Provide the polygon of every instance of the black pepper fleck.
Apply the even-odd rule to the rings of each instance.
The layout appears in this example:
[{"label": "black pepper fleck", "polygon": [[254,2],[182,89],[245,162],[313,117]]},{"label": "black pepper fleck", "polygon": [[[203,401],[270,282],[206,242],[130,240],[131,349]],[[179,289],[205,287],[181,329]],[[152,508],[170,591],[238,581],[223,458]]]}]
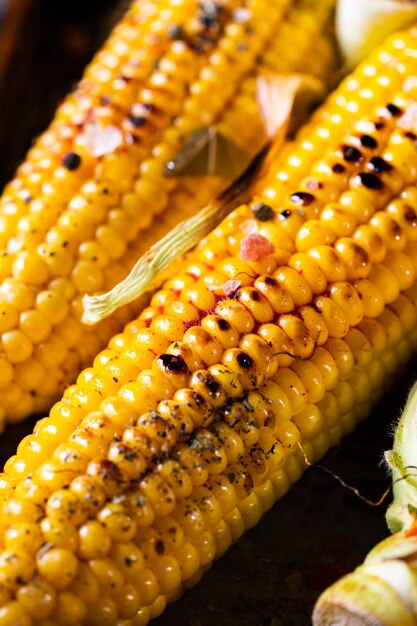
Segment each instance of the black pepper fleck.
[{"label": "black pepper fleck", "polygon": [[260,202],[255,204],[252,209],[253,214],[256,219],[262,222],[270,221],[274,216],[274,212],[272,208],[268,205]]},{"label": "black pepper fleck", "polygon": [[341,174],[345,172],[346,170],[346,169],[341,163],[337,163],[333,165],[332,171],[337,174]]},{"label": "black pepper fleck", "polygon": [[362,146],[367,147],[365,148],[375,149],[379,146],[377,142],[372,136],[365,134],[363,135],[362,135],[360,139]]},{"label": "black pepper fleck", "polygon": [[358,163],[363,157],[362,153],[359,150],[352,146],[347,145],[343,145],[342,148],[343,157],[347,162],[354,163]]},{"label": "black pepper fleck", "polygon": [[178,24],[173,24],[169,26],[168,31],[168,37],[173,40],[178,40],[183,38],[184,36],[184,30],[182,26]]},{"label": "black pepper fleck", "polygon": [[74,152],[70,152],[66,154],[63,157],[62,161],[63,167],[70,171],[71,171],[77,170],[81,163],[81,159],[80,155]]}]

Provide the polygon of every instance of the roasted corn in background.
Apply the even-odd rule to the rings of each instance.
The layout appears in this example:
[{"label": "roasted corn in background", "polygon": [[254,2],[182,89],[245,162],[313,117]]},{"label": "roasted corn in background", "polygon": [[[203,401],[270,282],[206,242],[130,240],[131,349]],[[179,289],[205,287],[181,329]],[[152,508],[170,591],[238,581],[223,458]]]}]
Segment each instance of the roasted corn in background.
[{"label": "roasted corn in background", "polygon": [[[216,123],[223,133],[238,137],[254,153],[265,138],[255,102],[255,78],[261,71],[305,71],[326,78],[334,64],[334,52],[327,32],[333,0],[290,2],[284,0],[271,4],[264,0],[232,1],[223,3],[188,1],[179,3],[138,0],[131,8],[87,70],[77,89],[62,103],[50,128],[37,141],[0,200],[0,322],[1,344],[0,369],[0,420],[17,421],[31,413],[48,409],[63,389],[96,354],[127,319],[126,309],[92,331],[81,324],[81,295],[106,290],[122,279],[138,256],[169,229],[196,210],[225,185],[225,180],[203,178],[203,184],[164,177],[165,162],[173,157],[193,130]],[[314,56],[308,54],[314,42]]]},{"label": "roasted corn in background", "polygon": [[8,461],[1,479],[3,544],[0,560],[1,601],[0,624],[69,624],[139,626],[161,613],[166,603],[200,579],[202,572],[289,489],[309,461],[316,461],[363,417],[401,364],[407,361],[417,341],[417,194],[417,136],[413,131],[417,92],[414,82],[406,79],[417,71],[417,29],[393,37],[348,79],[313,118],[292,150],[279,157],[250,204],[240,207],[184,261],[182,269],[154,295],[151,304],[95,358],[94,366],[83,371],[50,413],[19,446],[17,454]]}]

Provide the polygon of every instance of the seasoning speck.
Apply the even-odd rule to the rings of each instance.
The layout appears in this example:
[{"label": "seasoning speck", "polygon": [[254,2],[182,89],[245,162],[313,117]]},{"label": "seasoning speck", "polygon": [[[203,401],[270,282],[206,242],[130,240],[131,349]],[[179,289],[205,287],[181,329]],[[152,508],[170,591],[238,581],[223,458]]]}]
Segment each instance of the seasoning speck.
[{"label": "seasoning speck", "polygon": [[242,239],[240,246],[240,255],[243,260],[256,262],[261,261],[273,255],[275,248],[267,238],[259,234],[250,234]]},{"label": "seasoning speck", "polygon": [[70,171],[71,171],[77,170],[81,163],[81,159],[80,155],[74,152],[68,152],[63,156],[62,163],[64,168]]},{"label": "seasoning speck", "polygon": [[252,208],[252,212],[254,216],[258,221],[265,222],[271,220],[274,216],[274,212],[272,208],[268,205],[264,203],[260,202],[255,204],[254,204]]},{"label": "seasoning speck", "polygon": [[252,234],[257,232],[257,230],[258,226],[256,221],[254,220],[247,220],[240,225],[240,230],[246,235]]},{"label": "seasoning speck", "polygon": [[168,37],[173,40],[178,40],[183,38],[184,36],[184,30],[182,26],[178,24],[173,24],[169,26],[168,31]]},{"label": "seasoning speck", "polygon": [[235,292],[241,285],[241,281],[239,280],[229,280],[224,284],[223,289],[224,292],[226,296],[228,296]]},{"label": "seasoning speck", "polygon": [[236,22],[241,23],[245,23],[249,21],[251,17],[251,12],[248,8],[244,7],[238,7],[233,11],[232,16],[232,17]]},{"label": "seasoning speck", "polygon": [[85,138],[86,147],[92,156],[99,157],[113,152],[122,144],[123,136],[120,130],[113,126],[108,126],[104,127],[93,122],[86,127]]}]

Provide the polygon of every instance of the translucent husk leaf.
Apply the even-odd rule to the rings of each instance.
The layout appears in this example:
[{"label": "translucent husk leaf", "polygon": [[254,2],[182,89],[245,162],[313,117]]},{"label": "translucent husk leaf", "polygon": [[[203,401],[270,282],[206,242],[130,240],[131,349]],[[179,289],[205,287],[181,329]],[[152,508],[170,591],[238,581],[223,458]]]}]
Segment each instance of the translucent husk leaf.
[{"label": "translucent husk leaf", "polygon": [[181,223],[146,252],[138,261],[128,276],[109,292],[95,296],[84,296],[83,301],[84,308],[83,323],[94,324],[108,316],[121,306],[134,300],[148,290],[156,288],[164,278],[164,271],[172,265],[175,260],[195,246],[216,227],[236,207],[249,201],[283,145],[292,121],[293,111],[300,118],[303,106],[308,107],[313,96],[316,99],[324,95],[324,87],[320,81],[308,75],[301,75],[273,76],[258,78],[258,102],[269,140],[266,145],[258,154],[240,177],[235,180],[222,194],[193,217]]},{"label": "translucent husk leaf", "polygon": [[339,44],[348,66],[353,66],[362,59],[389,34],[411,23],[417,19],[417,0],[339,0],[336,21],[336,30]]}]

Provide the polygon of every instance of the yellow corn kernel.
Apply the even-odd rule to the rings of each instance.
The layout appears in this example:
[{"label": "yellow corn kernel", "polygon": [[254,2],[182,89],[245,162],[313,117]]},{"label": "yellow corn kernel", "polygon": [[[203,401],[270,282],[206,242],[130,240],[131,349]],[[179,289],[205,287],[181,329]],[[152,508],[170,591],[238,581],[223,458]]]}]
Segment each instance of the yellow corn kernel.
[{"label": "yellow corn kernel", "polygon": [[[0,385],[8,386],[11,374],[22,394],[0,398],[0,418],[17,421],[31,413],[47,410],[63,390],[122,327],[127,314],[140,309],[144,302],[138,302],[92,330],[81,323],[81,296],[107,290],[123,279],[141,254],[163,235],[218,194],[227,184],[226,177],[200,177],[205,183],[196,185],[194,177],[166,177],[165,164],[173,159],[191,134],[203,127],[216,126],[221,134],[255,155],[267,138],[255,96],[257,76],[267,73],[305,72],[327,81],[334,66],[333,46],[327,30],[335,0],[321,0],[314,8],[305,0],[294,8],[288,0],[281,0],[273,7],[265,0],[257,0],[244,9],[244,21],[233,1],[228,2],[211,18],[195,0],[173,6],[170,1],[135,0],[87,69],[80,84],[59,107],[51,126],[35,143],[0,199],[0,357],[5,363]],[[199,320],[198,310],[216,307],[216,295],[204,285],[188,277],[188,287],[159,320],[148,319],[150,329],[168,342],[182,339],[185,324]],[[272,237],[285,260],[291,241],[284,232],[271,231],[265,222],[264,235]],[[233,259],[222,267],[221,274],[251,273],[251,264]],[[42,382],[39,368],[32,367],[33,356],[43,364]],[[141,358],[135,340],[129,358]],[[151,364],[153,357],[142,344],[142,356]],[[23,376],[17,364],[28,365]],[[315,55],[308,54],[314,39]]]}]

